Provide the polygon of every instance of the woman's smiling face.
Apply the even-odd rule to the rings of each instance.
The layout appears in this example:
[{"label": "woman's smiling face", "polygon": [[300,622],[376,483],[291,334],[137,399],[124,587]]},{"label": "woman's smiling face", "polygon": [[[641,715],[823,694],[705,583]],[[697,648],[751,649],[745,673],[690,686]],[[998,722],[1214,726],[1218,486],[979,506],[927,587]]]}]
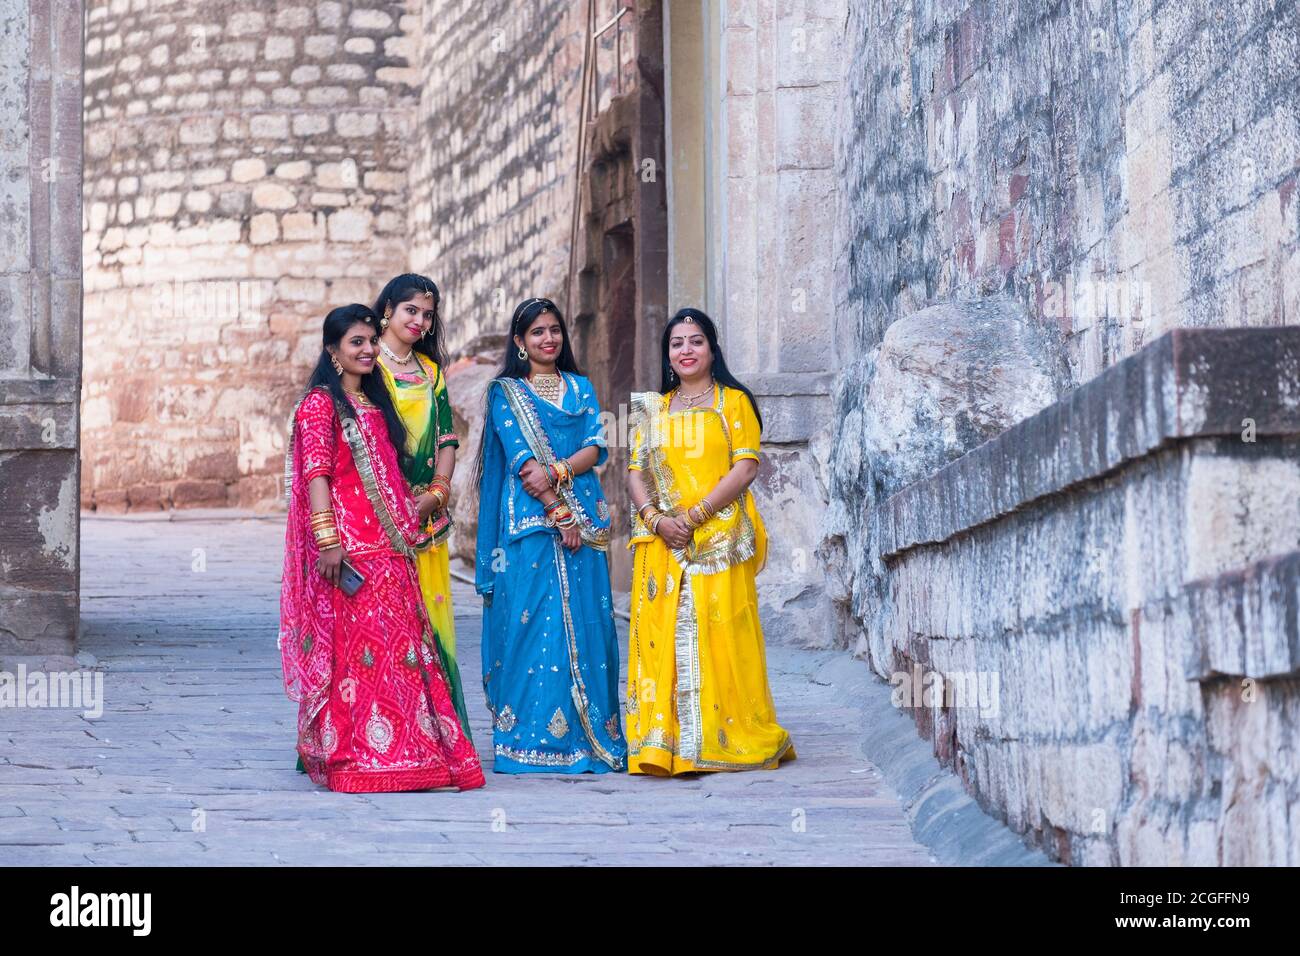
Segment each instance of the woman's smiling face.
[{"label": "woman's smiling face", "polygon": [[389,319],[389,327],[396,335],[401,342],[409,347],[417,343],[433,325],[435,304],[433,297],[424,293],[417,293],[409,299],[394,306],[392,315]]},{"label": "woman's smiling face", "polygon": [[351,326],[331,352],[346,372],[361,376],[367,375],[373,370],[378,343],[378,336],[373,328],[365,322],[356,322]]},{"label": "woman's smiling face", "polygon": [[563,330],[557,317],[549,311],[543,311],[532,321],[522,336],[515,336],[515,344],[525,349],[530,360],[541,365],[551,365],[557,361],[563,344]]},{"label": "woman's smiling face", "polygon": [[712,356],[707,337],[699,326],[691,322],[679,322],[670,332],[668,347],[668,356],[671,368],[681,380],[689,380],[710,371],[712,364]]}]

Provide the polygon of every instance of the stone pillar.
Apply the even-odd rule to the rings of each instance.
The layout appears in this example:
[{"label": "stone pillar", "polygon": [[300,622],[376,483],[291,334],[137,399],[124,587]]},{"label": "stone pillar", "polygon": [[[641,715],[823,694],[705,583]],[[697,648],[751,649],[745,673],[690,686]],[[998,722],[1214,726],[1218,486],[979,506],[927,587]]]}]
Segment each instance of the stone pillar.
[{"label": "stone pillar", "polygon": [[666,33],[670,183],[670,262],[674,295],[668,311],[690,305],[702,307],[717,321],[729,368],[754,391],[763,417],[763,460],[753,489],[770,535],[769,559],[758,585],[768,640],[824,646],[838,641],[838,625],[824,598],[824,574],[815,554],[828,495],[823,464],[835,371],[842,360],[834,334],[834,209],[839,186],[834,165],[845,0],[818,0],[786,5],[744,0],[728,4],[672,5]]},{"label": "stone pillar", "polygon": [[23,654],[71,654],[75,649],[78,615],[78,396],[80,377],[81,279],[82,58],[83,12],[80,0],[0,0],[0,484],[6,495],[5,518],[0,524],[0,652]]}]

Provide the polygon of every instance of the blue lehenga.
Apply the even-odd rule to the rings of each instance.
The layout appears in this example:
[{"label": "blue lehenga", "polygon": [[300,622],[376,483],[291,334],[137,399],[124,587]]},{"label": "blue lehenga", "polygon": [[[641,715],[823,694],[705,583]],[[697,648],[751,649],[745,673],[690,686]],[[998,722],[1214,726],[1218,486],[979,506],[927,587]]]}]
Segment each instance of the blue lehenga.
[{"label": "blue lehenga", "polygon": [[495,771],[569,773],[622,771],[627,767],[618,694],[619,664],[607,559],[611,512],[593,469],[578,476],[559,492],[577,519],[584,545],[574,554],[563,547],[557,530],[545,524],[542,504],[524,490],[518,471],[530,457],[545,465],[595,444],[599,449],[598,465],[607,458],[594,389],[587,378],[564,372],[566,390],[558,406],[539,397],[520,379],[498,378],[489,385],[477,545],[476,587],[484,599],[482,653],[484,692],[493,718]]}]

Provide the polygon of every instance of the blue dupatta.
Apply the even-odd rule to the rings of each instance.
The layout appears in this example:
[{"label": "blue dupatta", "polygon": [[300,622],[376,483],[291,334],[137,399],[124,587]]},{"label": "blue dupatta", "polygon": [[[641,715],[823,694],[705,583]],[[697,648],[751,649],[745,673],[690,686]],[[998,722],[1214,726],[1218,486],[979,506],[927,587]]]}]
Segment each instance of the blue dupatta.
[{"label": "blue dupatta", "polygon": [[[593,387],[585,377],[563,372],[567,387],[562,408],[536,396],[521,379],[505,377],[492,380],[487,392],[483,479],[480,488],[476,559],[476,590],[483,595],[492,594],[494,552],[528,533],[543,532],[558,535],[558,531],[546,525],[543,505],[524,490],[518,469],[531,457],[546,466],[592,445],[599,447],[597,466],[609,457]],[[594,470],[587,470],[557,492],[576,517],[583,542],[599,551],[608,550],[611,514]]]}]

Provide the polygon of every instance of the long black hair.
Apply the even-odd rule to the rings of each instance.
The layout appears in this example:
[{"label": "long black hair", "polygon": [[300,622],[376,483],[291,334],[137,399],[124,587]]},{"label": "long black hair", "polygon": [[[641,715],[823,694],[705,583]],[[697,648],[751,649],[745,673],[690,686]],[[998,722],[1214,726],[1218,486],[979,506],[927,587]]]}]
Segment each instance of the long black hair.
[{"label": "long black hair", "polygon": [[[522,338],[537,318],[545,313],[553,314],[561,328],[562,342],[556,361],[556,371],[584,375],[578,366],[573,352],[566,323],[561,312],[553,301],[547,298],[536,297],[522,301],[515,308],[505,340],[505,352],[496,377],[524,378],[532,371],[528,357],[520,358],[513,336],[518,335]],[[475,465],[473,487],[480,487],[483,473],[487,433],[490,427],[490,394],[485,394],[482,428]]]},{"label": "long black hair", "polygon": [[391,279],[380,292],[373,310],[377,316],[391,315],[398,305],[412,299],[419,299],[431,294],[432,300],[433,321],[428,334],[421,337],[412,347],[438,364],[439,368],[445,369],[445,345],[440,311],[441,295],[435,283],[427,277],[416,274],[402,274]]},{"label": "long black hair", "polygon": [[703,311],[690,307],[677,310],[664,329],[661,344],[661,381],[660,392],[666,394],[678,386],[669,359],[669,345],[674,327],[684,322],[692,323],[704,334],[708,342],[712,358],[712,378],[719,384],[739,390],[748,396],[761,430],[762,420],[757,402],[751,390],[736,378],[727,367],[719,343],[715,324]]},{"label": "long black hair", "polygon": [[[337,346],[356,324],[365,324],[376,337],[380,334],[378,318],[372,310],[362,304],[351,304],[333,309],[325,317],[322,334],[322,349],[307,386],[307,391],[322,386],[329,391],[341,416],[356,420],[354,411],[342,387],[340,375],[335,371],[328,348]],[[388,390],[380,374],[373,370],[370,374],[360,375],[360,387],[363,394],[382,410],[389,436],[403,469],[409,464],[409,457],[406,446],[407,432]]]}]

